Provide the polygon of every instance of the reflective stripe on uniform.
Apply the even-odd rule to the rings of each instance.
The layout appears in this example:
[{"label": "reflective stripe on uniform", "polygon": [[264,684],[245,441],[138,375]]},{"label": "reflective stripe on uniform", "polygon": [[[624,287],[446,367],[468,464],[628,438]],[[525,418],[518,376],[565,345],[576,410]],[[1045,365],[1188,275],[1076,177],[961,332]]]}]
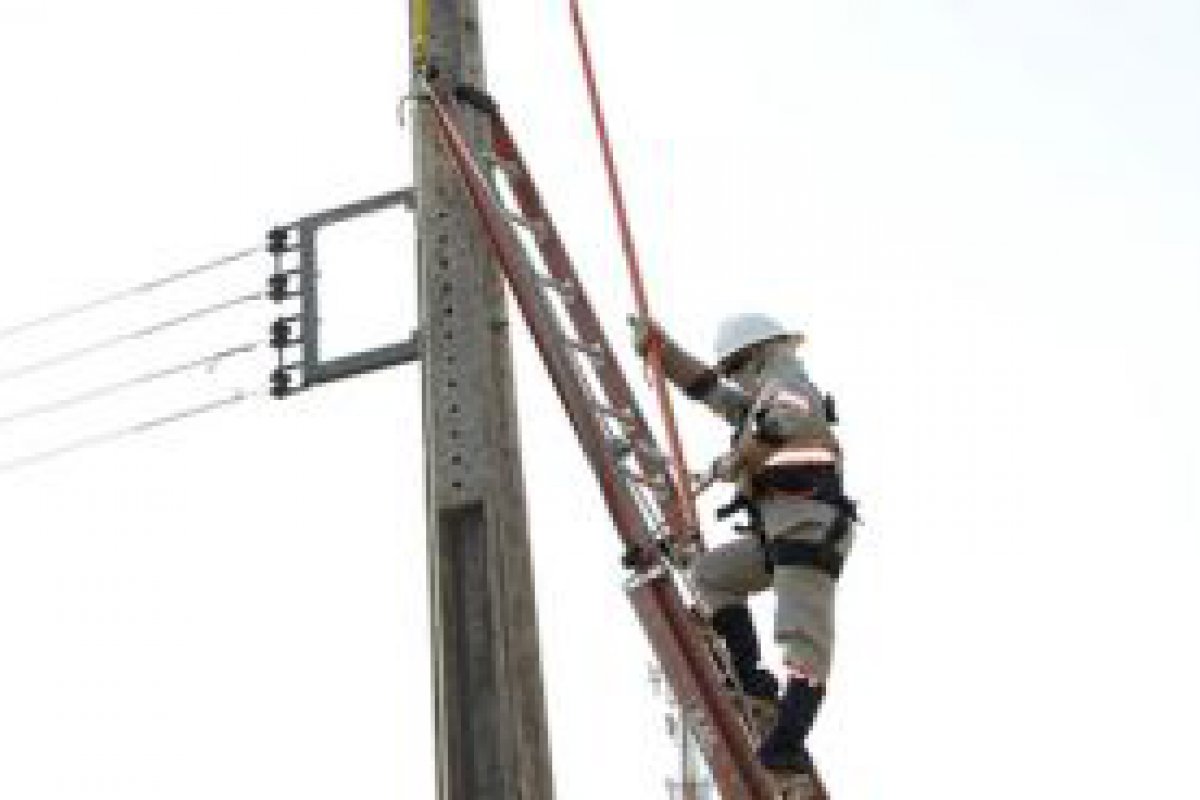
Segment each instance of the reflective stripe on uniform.
[{"label": "reflective stripe on uniform", "polygon": [[797,448],[790,447],[779,450],[768,457],[763,466],[764,468],[800,465],[825,464],[834,464],[838,462],[836,454],[827,449],[819,447]]},{"label": "reflective stripe on uniform", "polygon": [[801,393],[782,387],[774,389],[768,396],[767,403],[788,407],[799,410],[807,415],[813,413],[813,405],[809,397]]}]

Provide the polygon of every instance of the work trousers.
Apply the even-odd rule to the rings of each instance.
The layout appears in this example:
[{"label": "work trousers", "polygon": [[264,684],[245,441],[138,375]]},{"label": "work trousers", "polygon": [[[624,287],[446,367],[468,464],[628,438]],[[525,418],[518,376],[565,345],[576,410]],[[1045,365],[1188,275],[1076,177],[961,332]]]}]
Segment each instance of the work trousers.
[{"label": "work trousers", "polygon": [[[710,614],[730,606],[743,603],[748,596],[773,587],[776,593],[775,639],[783,650],[785,663],[822,683],[828,679],[832,660],[834,640],[834,611],[837,580],[817,568],[776,564],[771,571],[763,541],[755,535],[747,535],[699,555],[691,567],[691,584],[701,608]],[[785,539],[806,542],[821,542],[827,539],[840,513],[831,505],[799,497],[783,497],[760,503],[766,540]],[[845,557],[852,546],[854,533],[852,528],[835,547]]]}]

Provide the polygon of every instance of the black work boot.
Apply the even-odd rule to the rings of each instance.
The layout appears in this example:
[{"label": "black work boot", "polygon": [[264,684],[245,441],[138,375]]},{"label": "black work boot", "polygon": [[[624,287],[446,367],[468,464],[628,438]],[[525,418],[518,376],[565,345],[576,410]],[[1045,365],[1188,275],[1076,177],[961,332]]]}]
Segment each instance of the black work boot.
[{"label": "black work boot", "polygon": [[812,774],[813,766],[805,742],[824,697],[824,688],[811,686],[806,680],[790,679],[780,703],[778,716],[774,727],[761,744],[758,752],[759,760],[766,769],[775,773]]},{"label": "black work boot", "polygon": [[736,605],[717,610],[712,619],[712,627],[722,639],[731,657],[736,676],[744,692],[752,698],[776,700],[779,689],[778,682],[772,673],[758,666],[761,655],[757,637],[748,608],[744,605]]}]

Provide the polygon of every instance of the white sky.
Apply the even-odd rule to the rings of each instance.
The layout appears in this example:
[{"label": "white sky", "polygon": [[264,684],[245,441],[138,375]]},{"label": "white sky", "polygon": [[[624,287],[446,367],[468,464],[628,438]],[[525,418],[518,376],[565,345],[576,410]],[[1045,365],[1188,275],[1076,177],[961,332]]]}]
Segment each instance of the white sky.
[{"label": "white sky", "polygon": [[[1179,0],[729,4],[722,2],[585,2],[616,142],[659,316],[700,352],[724,313],[766,309],[809,329],[814,377],[839,396],[853,484],[869,520],[843,586],[838,676],[813,744],[838,798],[1195,797],[1200,786],[1191,762],[1200,657],[1191,641],[1200,528],[1196,350],[1200,337],[1200,5]],[[0,797],[28,800],[432,797],[418,378],[411,368],[343,384],[280,405],[265,401],[0,478]],[[0,2],[0,198],[6,267],[0,326],[256,242],[268,225],[406,183],[409,143],[395,125],[394,102],[404,85],[405,10],[401,2]],[[523,335],[517,349],[558,796],[662,798],[661,712],[647,688],[647,651],[619,589],[616,546],[594,487]],[[490,76],[615,335],[630,305],[563,3],[483,1]],[[410,228],[397,216],[340,237],[327,251],[328,336],[347,349],[403,337],[416,321]],[[0,384],[0,410],[260,335],[266,312],[244,314],[20,384]],[[266,369],[251,362],[36,426],[0,430],[0,457],[216,396]],[[0,344],[0,369],[260,284],[261,260],[79,324]],[[691,409],[682,419],[697,463],[717,452],[724,431]]]}]

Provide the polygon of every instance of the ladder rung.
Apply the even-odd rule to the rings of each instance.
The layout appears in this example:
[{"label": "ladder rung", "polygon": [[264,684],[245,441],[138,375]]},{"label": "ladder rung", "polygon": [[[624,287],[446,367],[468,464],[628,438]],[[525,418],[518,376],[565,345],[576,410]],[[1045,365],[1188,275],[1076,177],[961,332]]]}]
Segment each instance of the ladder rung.
[{"label": "ladder rung", "polygon": [[518,213],[512,211],[502,206],[500,211],[506,219],[513,224],[526,229],[538,240],[544,238],[546,234],[546,223],[542,220],[530,219]]},{"label": "ladder rung", "polygon": [[535,273],[535,279],[538,284],[546,288],[556,291],[566,299],[573,299],[576,294],[576,287],[568,280],[556,278],[552,276],[541,273]]},{"label": "ladder rung", "polygon": [[567,338],[563,338],[567,346],[597,361],[604,360],[606,356],[603,348],[600,344],[582,342]]},{"label": "ladder rung", "polygon": [[613,455],[618,461],[622,460],[634,452],[634,445],[629,439],[616,436],[608,436],[606,442]]},{"label": "ladder rung", "polygon": [[620,470],[624,476],[631,481],[656,491],[666,491],[670,485],[665,474],[654,476],[640,474],[624,468]]},{"label": "ladder rung", "polygon": [[649,442],[640,437],[635,437],[632,441],[632,447],[644,457],[663,467],[667,465],[667,457],[659,450]]},{"label": "ladder rung", "polygon": [[666,457],[649,443],[636,436],[631,437],[609,436],[607,442],[609,447],[616,459],[620,461],[637,452],[665,474],[667,463]]},{"label": "ladder rung", "polygon": [[624,583],[625,590],[630,593],[637,591],[653,581],[670,577],[670,572],[666,565],[660,562],[647,570],[636,572],[629,576]]},{"label": "ladder rung", "polygon": [[624,408],[614,408],[600,404],[593,405],[593,407],[597,414],[614,419],[626,426],[631,426],[636,422],[636,418],[634,414],[630,409]]},{"label": "ladder rung", "polygon": [[495,152],[486,152],[481,156],[486,162],[506,175],[510,177],[524,177],[525,172],[521,165],[515,161],[501,158]]}]

